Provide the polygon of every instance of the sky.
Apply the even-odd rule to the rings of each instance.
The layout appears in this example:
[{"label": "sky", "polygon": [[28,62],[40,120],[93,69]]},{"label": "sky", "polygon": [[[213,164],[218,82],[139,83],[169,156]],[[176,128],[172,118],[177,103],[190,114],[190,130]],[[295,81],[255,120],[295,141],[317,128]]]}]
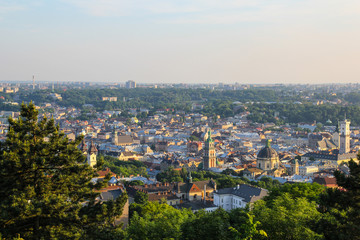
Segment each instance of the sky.
[{"label": "sky", "polygon": [[0,81],[30,81],[33,74],[38,81],[122,82],[133,80],[139,83],[238,83],[242,84],[273,83],[360,83],[360,0],[181,0],[0,0]]}]

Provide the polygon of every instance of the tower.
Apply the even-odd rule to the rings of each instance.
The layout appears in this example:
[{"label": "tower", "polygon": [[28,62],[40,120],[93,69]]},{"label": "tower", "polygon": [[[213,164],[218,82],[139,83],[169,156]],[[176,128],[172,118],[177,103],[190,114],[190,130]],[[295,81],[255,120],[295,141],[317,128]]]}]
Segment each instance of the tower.
[{"label": "tower", "polygon": [[97,159],[96,159],[98,151],[94,143],[93,142],[92,140],[91,143],[90,147],[88,151],[87,158],[87,163],[92,167],[94,167],[96,165],[97,161]]},{"label": "tower", "polygon": [[340,137],[339,150],[340,154],[342,154],[349,153],[350,151],[350,120],[347,120],[345,115],[345,117],[344,121],[340,121]]},{"label": "tower", "polygon": [[292,176],[293,175],[298,175],[299,173],[299,168],[298,161],[296,158],[292,160],[290,164],[291,168],[290,172]]},{"label": "tower", "polygon": [[112,139],[112,144],[114,145],[118,145],[118,133],[116,128],[114,126],[114,129]]},{"label": "tower", "polygon": [[211,131],[209,128],[208,135],[208,136],[205,142],[204,153],[204,161],[203,166],[204,164],[204,169],[208,169],[214,167],[216,167],[216,160],[214,143],[213,139],[211,137]]}]

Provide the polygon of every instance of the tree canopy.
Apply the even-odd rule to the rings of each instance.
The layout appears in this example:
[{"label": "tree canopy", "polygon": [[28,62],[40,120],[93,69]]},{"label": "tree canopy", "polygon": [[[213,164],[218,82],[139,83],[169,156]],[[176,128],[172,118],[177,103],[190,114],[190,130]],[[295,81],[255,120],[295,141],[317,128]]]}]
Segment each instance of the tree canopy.
[{"label": "tree canopy", "polygon": [[103,203],[96,200],[99,194],[95,191],[104,185],[100,183],[94,183],[90,180],[96,176],[96,170],[85,163],[85,158],[77,147],[81,141],[81,136],[71,143],[55,124],[53,119],[42,118],[38,120],[38,113],[33,103],[28,105],[22,104],[20,117],[16,119],[9,119],[9,129],[6,140],[0,146],[0,231],[3,237],[10,238],[20,236],[26,239],[63,239],[67,238],[76,239],[99,239],[99,236],[107,236],[112,232],[116,232],[118,228],[114,225],[115,217],[120,216],[127,197],[126,194],[116,200]]}]

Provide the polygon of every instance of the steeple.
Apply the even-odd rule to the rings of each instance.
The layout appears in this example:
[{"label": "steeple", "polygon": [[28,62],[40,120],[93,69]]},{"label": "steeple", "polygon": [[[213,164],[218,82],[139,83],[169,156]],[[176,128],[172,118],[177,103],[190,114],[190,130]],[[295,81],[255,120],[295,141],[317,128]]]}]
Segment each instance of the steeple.
[{"label": "steeple", "polygon": [[208,136],[206,140],[206,142],[214,142],[212,138],[211,137],[211,129],[209,129],[208,132]]},{"label": "steeple", "polygon": [[267,148],[271,148],[271,139],[267,139],[266,142],[266,146]]},{"label": "steeple", "polygon": [[98,151],[94,143],[93,144],[93,140],[92,139],[88,154],[94,154],[92,153],[97,154]]},{"label": "steeple", "polygon": [[189,183],[192,183],[192,180],[191,171],[189,171],[188,180]]}]

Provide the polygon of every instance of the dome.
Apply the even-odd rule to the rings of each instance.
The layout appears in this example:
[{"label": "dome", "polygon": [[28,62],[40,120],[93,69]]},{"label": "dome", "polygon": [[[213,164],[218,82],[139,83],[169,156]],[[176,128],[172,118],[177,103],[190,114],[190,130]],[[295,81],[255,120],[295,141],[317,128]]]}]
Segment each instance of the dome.
[{"label": "dome", "polygon": [[267,140],[266,146],[260,150],[257,156],[257,158],[261,158],[270,159],[275,157],[279,157],[278,156],[277,152],[273,149],[271,148],[270,144],[270,140]]}]

